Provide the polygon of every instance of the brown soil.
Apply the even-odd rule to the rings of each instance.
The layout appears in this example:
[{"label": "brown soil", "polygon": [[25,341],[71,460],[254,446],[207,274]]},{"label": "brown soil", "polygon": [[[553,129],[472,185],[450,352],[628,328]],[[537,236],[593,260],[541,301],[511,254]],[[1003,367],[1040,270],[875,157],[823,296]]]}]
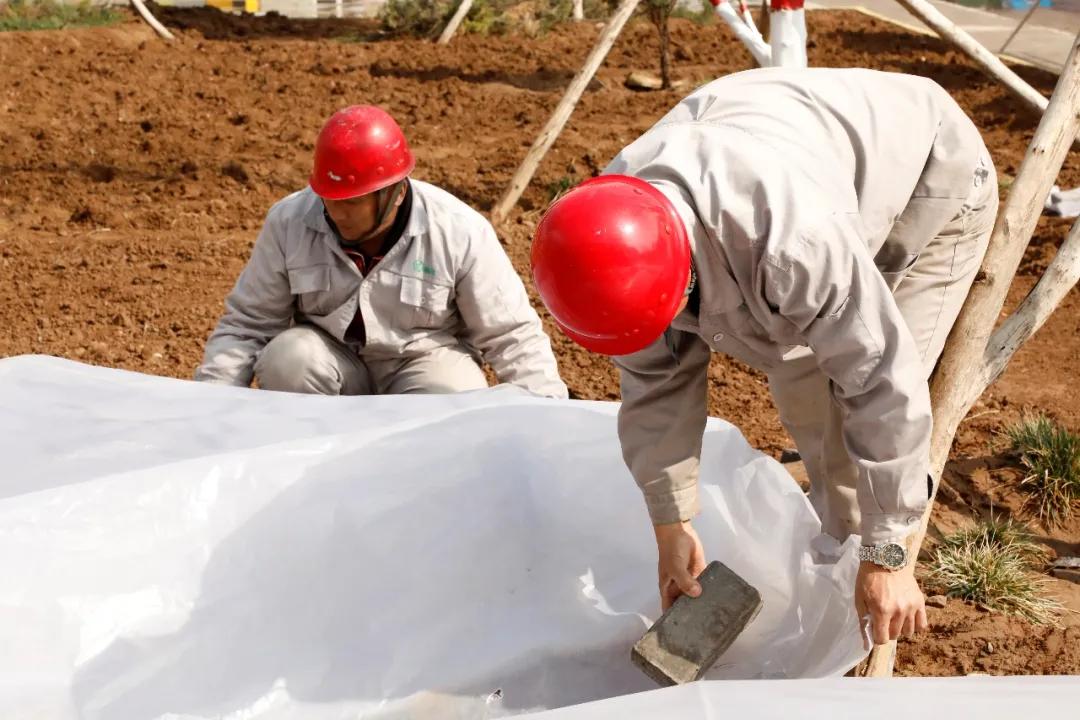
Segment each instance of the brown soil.
[{"label": "brown soil", "polygon": [[[159,9],[159,16],[178,33],[178,42],[166,45],[136,20],[111,28],[0,35],[0,308],[0,355],[44,353],[143,372],[189,378],[270,204],[304,184],[314,137],[324,118],[344,104],[381,103],[405,126],[419,157],[418,174],[486,211],[494,203],[598,34],[592,23],[560,27],[540,38],[461,36],[446,48],[418,40],[380,39],[372,24],[233,17],[210,10]],[[1080,354],[1080,293],[1075,291],[963,424],[948,479],[952,491],[934,520],[947,530],[994,502],[995,511],[1024,514],[992,445],[995,432],[1027,408],[1043,409],[1073,428],[1080,426],[1080,402],[1069,391]],[[814,12],[810,18],[810,63],[820,66],[863,66],[931,76],[949,89],[982,129],[1003,179],[1014,176],[1037,120],[946,45],[853,12]],[[630,70],[656,71],[656,34],[641,21],[624,32],[502,234],[507,250],[528,284],[528,238],[554,184],[588,177],[681,98],[684,91],[633,93],[622,85]],[[954,602],[933,614],[933,634],[901,649],[899,671],[946,675],[978,669],[980,644],[991,638],[997,649],[984,663],[987,672],[1080,673],[1077,630],[1040,630]],[[727,358],[717,356],[711,369],[711,413],[737,422],[752,443],[774,454],[790,443],[777,420],[762,376]],[[674,21],[675,77],[693,85],[751,65],[750,57],[723,26]],[[579,350],[552,331],[563,374],[577,398],[617,399],[617,380],[609,362]],[[1043,217],[1027,254],[1011,301],[1022,297],[1064,236],[1070,222]],[[1045,534],[1055,552],[1080,555],[1080,525]],[[1021,67],[1020,74],[1047,95],[1054,88],[1052,75]],[[1080,185],[1080,162],[1072,155],[1058,180],[1065,188]]]},{"label": "brown soil", "polygon": [[[929,631],[915,641],[900,641],[894,671],[896,675],[934,676],[979,673],[995,675],[1055,674],[1080,674],[1080,621],[1075,614],[1066,617],[1064,628],[1035,627],[1020,619],[984,612],[967,603],[951,600],[944,609],[928,608]],[[1080,608],[1080,586],[1069,583],[1060,582],[1055,585],[1054,594],[1073,608]]]}]

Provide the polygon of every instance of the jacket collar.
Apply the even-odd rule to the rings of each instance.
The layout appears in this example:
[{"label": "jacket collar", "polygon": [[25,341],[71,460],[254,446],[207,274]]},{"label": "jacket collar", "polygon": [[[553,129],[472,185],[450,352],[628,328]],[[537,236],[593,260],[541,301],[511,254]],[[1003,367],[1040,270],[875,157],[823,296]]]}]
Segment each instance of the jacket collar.
[{"label": "jacket collar", "polygon": [[697,275],[697,285],[700,298],[700,315],[713,315],[728,312],[740,306],[744,301],[741,291],[736,283],[718,238],[720,234],[718,227],[709,228],[698,215],[687,192],[679,185],[666,181],[649,181],[653,186],[667,197],[682,220],[690,243],[692,261]]},{"label": "jacket collar", "polygon": [[[426,209],[423,205],[420,183],[409,179],[413,194],[413,200],[409,218],[402,235],[403,238],[419,236],[428,233],[428,221]],[[309,187],[300,192],[307,194],[307,205],[304,215],[304,222],[307,227],[319,233],[327,235],[336,242],[336,238],[324,215],[324,208],[321,200]]]}]

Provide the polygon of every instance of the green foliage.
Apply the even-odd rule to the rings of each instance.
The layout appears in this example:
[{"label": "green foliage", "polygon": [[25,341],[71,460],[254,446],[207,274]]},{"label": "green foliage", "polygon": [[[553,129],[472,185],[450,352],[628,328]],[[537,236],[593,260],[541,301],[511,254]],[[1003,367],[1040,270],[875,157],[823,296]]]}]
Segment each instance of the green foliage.
[{"label": "green foliage", "polygon": [[[546,3],[542,3],[536,14],[540,32],[546,32],[556,25],[573,20],[573,0],[550,0]],[[583,15],[585,20],[606,21],[618,6],[618,0],[583,0]]]},{"label": "green foliage", "polygon": [[1018,616],[1038,625],[1058,625],[1062,607],[1060,603],[1041,594],[1047,581],[1035,571],[1047,560],[1044,551],[1022,527],[1009,521],[1003,522],[992,520],[949,534],[934,551],[927,576],[927,583],[938,588],[949,595],[983,605],[995,611]]},{"label": "green foliage", "polygon": [[553,202],[574,187],[579,181],[569,175],[564,175],[548,186],[549,202]]},{"label": "green foliage", "polygon": [[[388,0],[379,15],[384,29],[394,34],[430,37],[438,35],[449,21],[458,6],[458,2],[450,0]],[[512,22],[506,11],[512,4],[509,0],[475,0],[457,32],[485,34],[500,34],[511,28]]]},{"label": "green foliage", "polygon": [[124,19],[124,14],[109,7],[92,4],[85,0],[77,4],[65,4],[52,0],[0,0],[0,31],[19,31],[56,29],[114,24]]},{"label": "green foliage", "polygon": [[1080,437],[1056,424],[1043,414],[1026,417],[1006,430],[1005,434],[1010,443],[1010,450],[1025,471],[1021,486],[1029,495],[1028,508],[1049,527],[1057,527],[1070,520],[1075,514],[1080,503]]},{"label": "green foliage", "polygon": [[708,2],[702,2],[699,8],[695,9],[683,6],[677,6],[672,9],[669,17],[689,20],[700,26],[710,25],[716,21],[717,19],[713,6]]}]

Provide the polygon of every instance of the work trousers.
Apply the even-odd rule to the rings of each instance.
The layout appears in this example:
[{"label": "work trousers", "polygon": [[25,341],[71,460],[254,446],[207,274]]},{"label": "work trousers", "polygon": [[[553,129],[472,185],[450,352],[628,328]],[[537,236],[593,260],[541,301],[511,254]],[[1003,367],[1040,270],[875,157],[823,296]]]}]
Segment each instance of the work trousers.
[{"label": "work trousers", "polygon": [[[925,377],[928,381],[985,254],[998,209],[998,184],[989,155],[984,152],[974,174],[971,191],[960,211],[919,255],[893,289],[894,298],[921,355]],[[844,445],[842,430],[843,413],[831,396],[828,378],[822,373],[810,348],[800,348],[789,355],[769,376],[769,384],[783,424],[797,445],[811,483],[810,499],[822,521],[824,532],[843,542],[850,534],[860,534],[860,509],[856,499],[857,470]]]},{"label": "work trousers", "polygon": [[488,387],[484,374],[472,355],[462,348],[440,348],[416,357],[384,359],[365,359],[352,349],[315,326],[303,324],[292,327],[272,339],[263,350],[254,366],[259,388],[287,392],[338,395],[430,394],[451,393]]}]

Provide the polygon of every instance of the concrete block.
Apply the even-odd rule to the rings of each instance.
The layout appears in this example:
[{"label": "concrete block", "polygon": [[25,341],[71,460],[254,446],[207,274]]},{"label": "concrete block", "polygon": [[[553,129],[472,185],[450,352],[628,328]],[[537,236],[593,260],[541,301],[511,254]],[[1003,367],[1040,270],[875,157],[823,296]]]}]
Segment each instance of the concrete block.
[{"label": "concrete block", "polygon": [[634,646],[631,661],[662,686],[686,683],[699,679],[731,645],[737,637],[756,616],[762,607],[761,597],[757,590],[720,562],[714,561],[708,565],[698,579],[703,593],[697,598],[682,596],[668,609]]},{"label": "concrete block", "polygon": [[1074,557],[1063,557],[1055,561],[1051,567],[1050,574],[1054,577],[1080,584],[1080,558]]}]

